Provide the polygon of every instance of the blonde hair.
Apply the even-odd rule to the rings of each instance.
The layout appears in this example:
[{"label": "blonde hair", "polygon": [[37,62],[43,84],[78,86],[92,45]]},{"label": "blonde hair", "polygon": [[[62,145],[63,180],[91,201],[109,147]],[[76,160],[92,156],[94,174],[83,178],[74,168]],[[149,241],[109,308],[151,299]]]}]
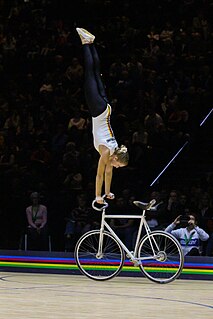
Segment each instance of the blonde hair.
[{"label": "blonde hair", "polygon": [[116,151],[115,149],[114,155],[118,156],[117,157],[117,160],[121,163],[125,165],[127,165],[129,160],[129,154],[126,146],[124,145],[119,146],[121,147],[116,148]]}]

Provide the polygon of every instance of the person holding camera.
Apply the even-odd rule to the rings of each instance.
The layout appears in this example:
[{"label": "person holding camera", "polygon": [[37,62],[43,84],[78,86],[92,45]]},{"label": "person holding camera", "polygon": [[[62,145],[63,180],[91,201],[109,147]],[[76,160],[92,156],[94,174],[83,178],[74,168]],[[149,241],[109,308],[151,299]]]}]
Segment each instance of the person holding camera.
[{"label": "person holding camera", "polygon": [[[199,256],[200,254],[200,241],[206,241],[209,239],[209,235],[201,228],[197,226],[197,218],[195,214],[194,213],[190,213],[186,215],[179,215],[170,225],[165,228],[165,231],[172,234],[174,237],[178,239],[181,245],[184,255],[185,256]],[[179,225],[180,226],[178,229],[174,229]]]}]

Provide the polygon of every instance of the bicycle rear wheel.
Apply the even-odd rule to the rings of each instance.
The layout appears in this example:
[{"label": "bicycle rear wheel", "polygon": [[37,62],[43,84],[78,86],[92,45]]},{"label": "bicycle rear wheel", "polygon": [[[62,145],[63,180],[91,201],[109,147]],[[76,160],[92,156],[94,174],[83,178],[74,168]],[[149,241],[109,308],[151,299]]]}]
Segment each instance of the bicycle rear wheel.
[{"label": "bicycle rear wheel", "polygon": [[115,238],[109,233],[104,230],[103,234],[102,253],[101,256],[97,256],[99,244],[100,232],[99,230],[95,230],[87,233],[82,236],[78,241],[75,248],[74,256],[77,264],[81,272],[88,277],[92,279],[101,281],[110,279],[118,275],[122,268],[124,263],[125,257],[124,252],[122,248]]},{"label": "bicycle rear wheel", "polygon": [[139,266],[143,274],[149,279],[155,282],[163,284],[164,283],[168,283],[176,279],[180,274],[182,270],[184,262],[184,258],[183,254],[182,249],[178,241],[172,235],[167,233],[163,231],[154,231],[147,235],[142,238],[138,245],[137,254],[138,258],[144,258]]}]

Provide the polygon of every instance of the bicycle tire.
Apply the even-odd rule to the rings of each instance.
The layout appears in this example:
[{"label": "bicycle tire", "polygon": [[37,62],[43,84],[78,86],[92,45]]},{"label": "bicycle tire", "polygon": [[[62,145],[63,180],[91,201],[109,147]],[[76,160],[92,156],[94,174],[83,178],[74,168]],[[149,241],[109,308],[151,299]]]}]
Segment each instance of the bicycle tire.
[{"label": "bicycle tire", "polygon": [[118,275],[122,269],[125,259],[123,248],[121,246],[113,236],[109,232],[103,231],[103,255],[98,259],[97,255],[99,243],[100,230],[93,230],[95,231],[90,231],[84,234],[78,241],[75,248],[74,255],[78,267],[82,273],[91,279],[98,281],[108,280]]},{"label": "bicycle tire", "polygon": [[[163,284],[171,282],[177,278],[180,274],[182,270],[184,263],[184,258],[182,249],[180,244],[175,237],[170,234],[163,231],[154,231],[149,234],[145,235],[138,244],[137,253],[138,258],[147,258],[147,260],[141,260],[139,267],[143,274],[149,279],[154,282],[158,283]],[[154,258],[152,250],[152,245],[155,252],[155,256]]]}]

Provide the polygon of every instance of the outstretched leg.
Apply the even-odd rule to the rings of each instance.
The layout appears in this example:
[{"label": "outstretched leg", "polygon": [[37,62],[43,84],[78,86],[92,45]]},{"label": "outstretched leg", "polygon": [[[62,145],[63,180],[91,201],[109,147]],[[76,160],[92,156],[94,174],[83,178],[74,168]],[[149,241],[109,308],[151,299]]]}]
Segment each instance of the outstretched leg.
[{"label": "outstretched leg", "polygon": [[104,86],[101,79],[100,70],[100,63],[98,55],[96,50],[93,44],[84,44],[83,47],[84,56],[85,72],[85,95],[86,101],[90,110],[92,117],[96,117],[102,113],[106,108],[108,101],[106,95]]}]

